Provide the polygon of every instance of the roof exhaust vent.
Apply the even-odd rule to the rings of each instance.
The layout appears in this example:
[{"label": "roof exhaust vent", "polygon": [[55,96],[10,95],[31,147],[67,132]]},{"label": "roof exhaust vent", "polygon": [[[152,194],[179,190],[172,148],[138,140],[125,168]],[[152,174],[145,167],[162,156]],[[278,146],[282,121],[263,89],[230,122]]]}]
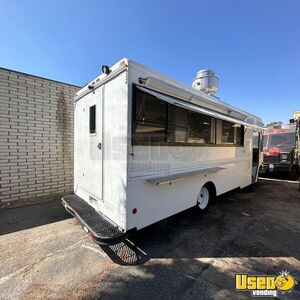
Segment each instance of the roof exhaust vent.
[{"label": "roof exhaust vent", "polygon": [[192,87],[208,94],[215,94],[218,90],[218,83],[219,79],[212,70],[206,69],[197,72],[196,77],[193,81],[192,83]]}]

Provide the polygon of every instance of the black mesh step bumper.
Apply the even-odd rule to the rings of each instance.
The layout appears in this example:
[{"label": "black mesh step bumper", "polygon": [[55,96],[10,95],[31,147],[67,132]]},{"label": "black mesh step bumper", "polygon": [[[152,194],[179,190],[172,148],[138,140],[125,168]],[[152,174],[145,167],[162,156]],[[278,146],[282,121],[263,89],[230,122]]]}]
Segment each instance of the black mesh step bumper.
[{"label": "black mesh step bumper", "polygon": [[106,244],[111,245],[116,244],[126,239],[128,234],[127,232],[123,232],[119,227],[107,218],[102,214],[96,210],[75,194],[71,194],[62,198],[62,203],[66,210],[80,221],[84,229],[87,233],[96,243],[101,244]]}]

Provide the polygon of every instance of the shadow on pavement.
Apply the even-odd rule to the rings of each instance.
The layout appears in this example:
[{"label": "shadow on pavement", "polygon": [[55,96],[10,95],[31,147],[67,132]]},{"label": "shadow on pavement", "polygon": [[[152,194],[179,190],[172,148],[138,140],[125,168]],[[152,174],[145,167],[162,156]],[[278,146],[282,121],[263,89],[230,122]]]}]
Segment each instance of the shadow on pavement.
[{"label": "shadow on pavement", "polygon": [[[209,299],[213,300],[230,299],[237,299],[244,300],[252,298],[250,292],[246,291],[236,291],[235,286],[235,274],[238,272],[249,272],[249,274],[277,274],[283,269],[288,267],[291,268],[291,263],[283,259],[279,259],[275,261],[267,259],[240,259],[242,260],[224,258],[218,259],[209,259],[187,258],[185,259],[152,259],[145,264],[137,266],[131,266],[119,268],[114,268],[106,275],[105,280],[98,279],[92,282],[84,292],[88,292],[83,299],[173,299]],[[280,299],[298,299],[300,293],[295,288],[287,298],[281,298],[281,294],[279,295]],[[290,269],[296,277],[300,273]],[[260,299],[271,299],[264,297],[260,297]]]},{"label": "shadow on pavement", "polygon": [[27,229],[67,219],[73,217],[66,212],[60,201],[54,201],[14,208],[6,208],[0,210],[0,235],[11,233],[21,230]]}]

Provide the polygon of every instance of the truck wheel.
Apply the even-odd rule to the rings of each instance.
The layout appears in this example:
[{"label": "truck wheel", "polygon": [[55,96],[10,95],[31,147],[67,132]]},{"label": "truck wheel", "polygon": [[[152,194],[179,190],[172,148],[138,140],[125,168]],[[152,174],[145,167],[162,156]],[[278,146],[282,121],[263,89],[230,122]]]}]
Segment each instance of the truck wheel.
[{"label": "truck wheel", "polygon": [[206,211],[209,205],[212,201],[215,196],[214,194],[215,194],[212,187],[208,184],[205,184],[201,189],[197,198],[197,206],[200,212],[202,212]]}]

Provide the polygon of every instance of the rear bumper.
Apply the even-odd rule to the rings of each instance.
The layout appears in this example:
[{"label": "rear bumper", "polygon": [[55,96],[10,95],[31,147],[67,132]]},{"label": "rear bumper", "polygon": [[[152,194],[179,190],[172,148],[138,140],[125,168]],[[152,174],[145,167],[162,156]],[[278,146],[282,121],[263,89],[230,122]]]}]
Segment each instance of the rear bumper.
[{"label": "rear bumper", "polygon": [[274,163],[276,164],[263,164],[260,169],[260,174],[264,174],[270,172],[275,172],[273,173],[280,172],[290,172],[292,169],[292,165],[288,164]]},{"label": "rear bumper", "polygon": [[128,236],[128,232],[123,231],[114,223],[92,207],[82,199],[75,194],[71,194],[62,198],[62,203],[66,210],[72,215],[77,218],[80,223],[82,224],[83,228],[87,233],[96,243],[101,244],[111,245],[119,243],[125,240]]}]

